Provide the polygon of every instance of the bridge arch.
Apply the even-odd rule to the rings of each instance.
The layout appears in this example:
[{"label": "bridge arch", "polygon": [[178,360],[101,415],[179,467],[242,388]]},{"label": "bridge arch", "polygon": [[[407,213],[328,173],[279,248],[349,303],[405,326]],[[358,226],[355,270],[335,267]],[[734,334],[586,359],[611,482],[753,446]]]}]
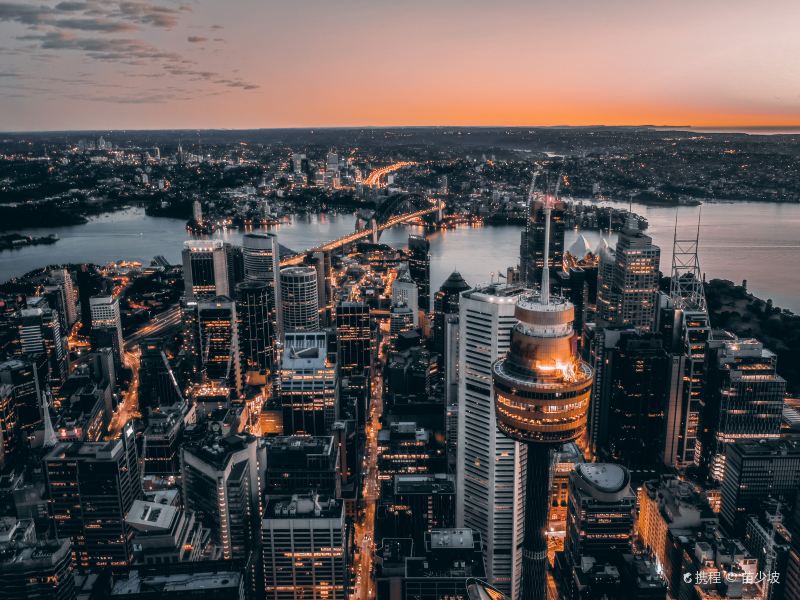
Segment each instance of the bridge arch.
[{"label": "bridge arch", "polygon": [[431,207],[431,202],[428,198],[421,194],[415,193],[402,193],[389,196],[377,205],[373,216],[379,225],[385,224],[391,217],[421,210]]}]

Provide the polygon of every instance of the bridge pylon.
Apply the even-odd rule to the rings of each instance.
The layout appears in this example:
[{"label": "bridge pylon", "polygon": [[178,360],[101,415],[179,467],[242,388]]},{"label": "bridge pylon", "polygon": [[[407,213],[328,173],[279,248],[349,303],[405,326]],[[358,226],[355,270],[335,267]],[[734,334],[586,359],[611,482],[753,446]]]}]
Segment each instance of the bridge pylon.
[{"label": "bridge pylon", "polygon": [[379,240],[379,232],[377,220],[373,217],[370,221],[371,234],[371,242],[374,244],[378,244]]}]

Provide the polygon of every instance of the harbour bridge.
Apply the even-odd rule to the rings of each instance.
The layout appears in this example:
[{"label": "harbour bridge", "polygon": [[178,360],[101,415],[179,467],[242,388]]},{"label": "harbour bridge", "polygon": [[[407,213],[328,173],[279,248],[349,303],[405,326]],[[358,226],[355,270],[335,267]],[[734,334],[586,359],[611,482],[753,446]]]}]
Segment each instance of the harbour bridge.
[{"label": "harbour bridge", "polygon": [[381,232],[397,225],[410,222],[427,215],[436,215],[437,223],[443,219],[444,201],[431,199],[419,194],[399,194],[390,197],[373,211],[359,211],[356,220],[356,228],[354,232],[310,249],[282,259],[280,263],[282,267],[302,264],[306,255],[321,251],[334,251],[354,243],[362,239],[369,238],[373,243],[377,243]]}]

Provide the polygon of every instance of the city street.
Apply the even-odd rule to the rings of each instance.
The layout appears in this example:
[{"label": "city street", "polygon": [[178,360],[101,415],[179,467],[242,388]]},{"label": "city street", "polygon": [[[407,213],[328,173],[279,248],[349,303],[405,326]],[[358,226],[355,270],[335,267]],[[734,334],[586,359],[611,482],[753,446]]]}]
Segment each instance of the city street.
[{"label": "city street", "polygon": [[160,334],[180,324],[181,318],[180,307],[174,306],[167,311],[155,317],[145,325],[129,336],[125,341],[124,360],[126,365],[132,372],[132,377],[128,390],[122,393],[122,398],[109,424],[109,432],[107,437],[113,438],[118,435],[129,420],[140,417],[138,402],[139,374],[140,360],[141,353],[138,345],[143,339]]},{"label": "city street", "polygon": [[[361,518],[356,522],[355,537],[358,549],[355,565],[354,599],[367,600],[375,596],[373,569],[375,545],[375,525],[376,505],[380,492],[377,462],[378,456],[377,437],[380,427],[383,406],[382,395],[383,383],[381,370],[377,368],[373,371],[370,410],[366,425],[366,438],[364,464],[364,486],[363,490],[364,508]],[[382,343],[378,356],[383,356],[385,349]]]}]

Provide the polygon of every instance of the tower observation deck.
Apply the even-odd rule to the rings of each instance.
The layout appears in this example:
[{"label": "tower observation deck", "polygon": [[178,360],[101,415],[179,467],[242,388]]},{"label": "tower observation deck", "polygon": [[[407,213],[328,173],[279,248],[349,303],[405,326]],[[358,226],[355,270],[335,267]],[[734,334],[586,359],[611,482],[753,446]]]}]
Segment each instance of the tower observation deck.
[{"label": "tower observation deck", "polygon": [[[541,291],[522,296],[514,309],[517,322],[512,331],[508,354],[494,363],[492,371],[498,429],[507,436],[528,445],[522,572],[520,598],[538,600],[545,598],[547,544],[545,534],[548,509],[550,450],[579,437],[585,429],[594,371],[578,356],[576,335],[573,329],[574,306],[562,297],[550,297],[548,270],[543,269]],[[549,226],[549,210],[555,197],[550,196],[545,208],[547,222]],[[545,241],[545,256],[547,261],[548,245]]]}]

